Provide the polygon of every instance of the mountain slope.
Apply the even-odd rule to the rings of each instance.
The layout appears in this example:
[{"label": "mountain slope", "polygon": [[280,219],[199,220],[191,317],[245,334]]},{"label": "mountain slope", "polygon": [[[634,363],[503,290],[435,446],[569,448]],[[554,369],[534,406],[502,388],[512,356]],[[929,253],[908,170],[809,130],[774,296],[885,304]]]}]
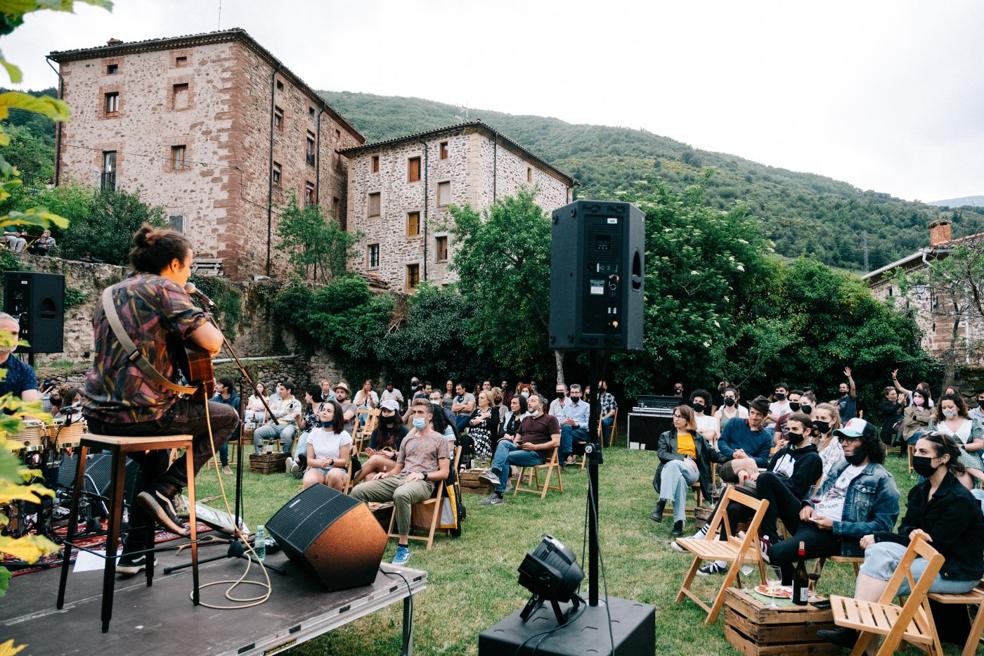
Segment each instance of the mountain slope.
[{"label": "mountain slope", "polygon": [[933,201],[929,203],[930,205],[944,207],[963,207],[967,206],[972,207],[984,207],[984,195],[977,195],[975,196],[971,196]]},{"label": "mountain slope", "polygon": [[[683,143],[642,130],[602,126],[570,124],[555,118],[513,115],[493,111],[462,108],[418,98],[391,97],[345,92],[321,91],[321,95],[372,142],[479,118],[579,181],[578,198],[617,198],[628,190],[643,191],[661,182],[678,191],[703,181],[707,203],[724,210],[743,201],[760,221],[779,253],[792,257],[811,253],[827,264],[857,270],[863,270],[865,237],[868,245],[869,269],[875,269],[925,245],[928,239],[927,224],[939,215],[940,209],[926,204],[909,202],[876,192],[859,190],[849,184],[822,176],[772,167],[731,155],[694,149]],[[984,231],[984,212],[965,207],[953,215],[955,236]]]}]

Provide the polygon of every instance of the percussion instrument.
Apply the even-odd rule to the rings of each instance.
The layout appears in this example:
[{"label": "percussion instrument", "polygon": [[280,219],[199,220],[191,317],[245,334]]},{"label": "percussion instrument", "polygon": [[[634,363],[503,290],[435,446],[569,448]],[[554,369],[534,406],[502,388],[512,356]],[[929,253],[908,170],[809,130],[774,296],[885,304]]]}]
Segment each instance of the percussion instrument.
[{"label": "percussion instrument", "polygon": [[47,437],[47,432],[44,424],[40,421],[29,419],[25,419],[19,432],[7,438],[14,443],[14,449],[18,451],[24,451],[28,453],[41,450],[44,446],[44,442]]}]

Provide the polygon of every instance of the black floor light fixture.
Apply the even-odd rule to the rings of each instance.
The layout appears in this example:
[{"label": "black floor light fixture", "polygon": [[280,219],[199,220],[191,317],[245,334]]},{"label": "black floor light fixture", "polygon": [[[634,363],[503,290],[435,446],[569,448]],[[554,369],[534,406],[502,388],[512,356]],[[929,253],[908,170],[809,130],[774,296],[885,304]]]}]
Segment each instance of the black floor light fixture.
[{"label": "black floor light fixture", "polygon": [[559,624],[564,624],[565,618],[560,606],[560,602],[569,602],[573,604],[569,612],[574,613],[584,601],[577,593],[580,584],[584,577],[581,567],[577,564],[575,554],[557,539],[549,535],[544,535],[540,544],[532,551],[527,553],[518,569],[519,573],[519,583],[533,594],[520,615],[523,622],[546,601],[550,602]]}]

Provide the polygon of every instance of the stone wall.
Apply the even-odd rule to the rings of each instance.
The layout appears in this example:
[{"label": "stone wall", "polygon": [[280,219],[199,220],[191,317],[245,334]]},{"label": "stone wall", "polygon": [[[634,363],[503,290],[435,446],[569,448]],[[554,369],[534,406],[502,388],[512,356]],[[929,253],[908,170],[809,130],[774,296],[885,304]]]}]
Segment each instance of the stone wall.
[{"label": "stone wall", "polygon": [[[449,266],[457,247],[451,234],[451,221],[448,205],[469,206],[481,212],[489,207],[495,199],[514,195],[525,188],[533,190],[537,204],[548,213],[570,201],[570,189],[555,174],[521,152],[493,139],[481,128],[467,126],[428,137],[425,141],[402,141],[355,154],[350,157],[348,183],[349,194],[348,229],[361,233],[362,237],[350,264],[350,269],[381,278],[393,291],[407,291],[407,265],[419,264],[420,279],[437,284],[453,282],[456,278]],[[427,220],[418,237],[407,236],[407,214],[420,211],[422,221],[426,210]],[[408,159],[420,156],[423,168],[419,181],[408,181]],[[369,217],[369,193],[380,193],[380,217]],[[447,237],[448,257],[443,261],[437,261],[437,238]],[[369,267],[369,249],[370,245],[379,245],[379,262],[377,267]],[[439,204],[438,189],[442,183],[450,183],[449,198]],[[379,157],[379,171],[372,172],[372,157]],[[441,143],[446,143],[447,157],[441,160]]]},{"label": "stone wall", "polygon": [[[183,230],[192,241],[197,257],[222,258],[226,275],[235,278],[285,271],[287,263],[277,248],[276,228],[280,212],[275,206],[268,223],[271,171],[271,132],[273,136],[272,160],[281,166],[281,184],[273,189],[273,205],[283,204],[292,190],[303,204],[307,184],[313,184],[317,200],[325,213],[344,215],[346,162],[334,151],[360,144],[361,137],[322,110],[315,93],[275,70],[247,40],[232,40],[180,49],[163,49],[63,62],[64,96],[73,108],[73,119],[63,126],[60,181],[99,187],[105,150],[117,152],[116,188],[140,192],[145,202],[164,207],[169,216],[183,216]],[[119,92],[119,112],[105,113],[105,93]],[[317,155],[313,164],[306,161],[308,131],[316,137]],[[185,146],[185,166],[174,167],[171,146]],[[274,104],[283,111],[282,130],[272,125],[271,93]],[[187,101],[175,100],[174,84],[188,84]],[[272,268],[266,270],[269,237]],[[108,73],[110,63],[116,66],[115,73]]]}]

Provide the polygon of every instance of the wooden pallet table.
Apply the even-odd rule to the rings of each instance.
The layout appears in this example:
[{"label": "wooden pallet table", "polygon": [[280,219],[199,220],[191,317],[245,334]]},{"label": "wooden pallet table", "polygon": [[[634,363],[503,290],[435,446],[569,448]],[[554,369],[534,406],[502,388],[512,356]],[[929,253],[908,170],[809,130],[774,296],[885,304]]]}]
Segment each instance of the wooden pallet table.
[{"label": "wooden pallet table", "polygon": [[817,608],[812,605],[798,606],[786,600],[776,600],[776,608],[771,608],[769,601],[750,591],[732,588],[726,591],[724,606],[725,610],[725,636],[729,643],[739,651],[747,656],[772,655],[786,655],[791,656],[839,654],[841,648],[818,639],[817,630],[835,628],[832,611],[828,608]]},{"label": "wooden pallet table", "polygon": [[459,474],[459,487],[463,493],[468,493],[486,495],[490,494],[493,489],[493,486],[480,479],[479,474],[484,470],[480,469],[471,469],[467,470],[462,470]]},{"label": "wooden pallet table", "polygon": [[285,464],[287,456],[281,452],[272,453],[250,454],[249,459],[249,467],[251,471],[263,474],[280,473],[285,473]]}]

